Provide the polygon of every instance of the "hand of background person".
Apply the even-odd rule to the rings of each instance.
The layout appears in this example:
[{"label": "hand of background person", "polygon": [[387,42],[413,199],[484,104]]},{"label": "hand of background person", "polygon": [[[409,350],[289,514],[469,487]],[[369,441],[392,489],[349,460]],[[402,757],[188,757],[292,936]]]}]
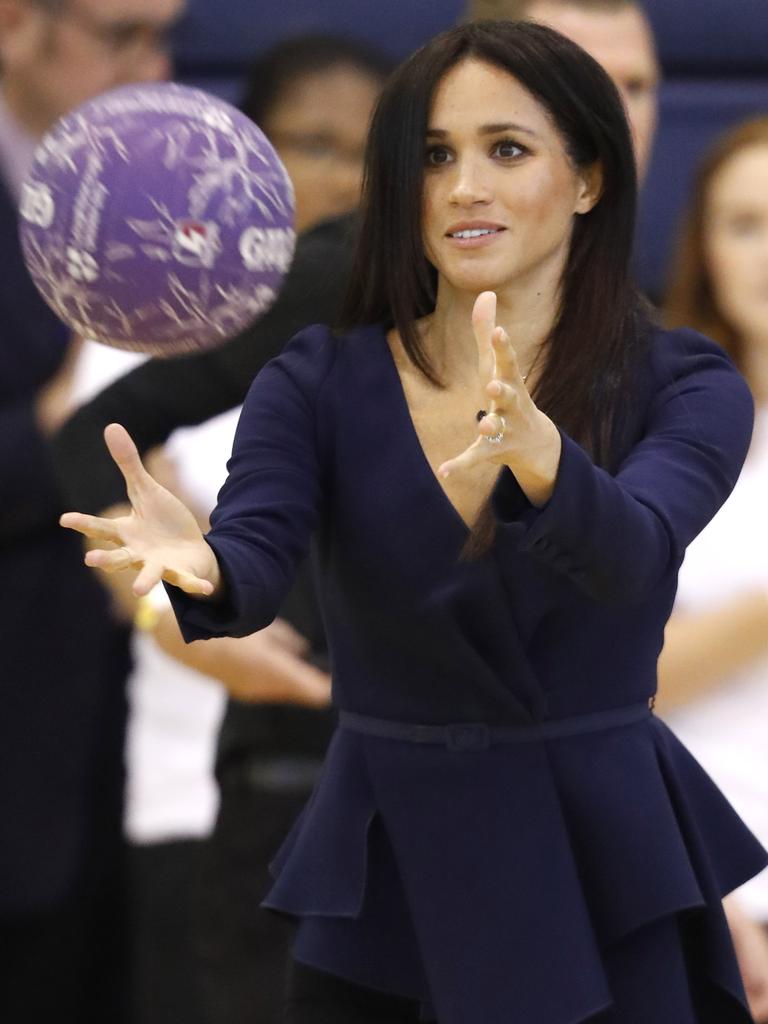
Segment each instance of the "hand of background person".
[{"label": "hand of background person", "polygon": [[172,612],[168,610],[162,614],[153,633],[155,640],[166,653],[194,669],[219,680],[233,699],[249,703],[285,703],[322,708],[330,703],[331,677],[303,660],[308,648],[306,640],[284,620],[277,619],[272,624],[252,635],[240,638],[215,638],[185,645]]},{"label": "hand of background person", "polygon": [[136,447],[126,431],[116,423],[105,428],[104,437],[111,455],[124,477],[131,508],[130,514],[113,518],[91,516],[76,512],[66,513],[59,519],[62,526],[78,531],[90,539],[108,543],[112,548],[99,547],[86,552],[86,564],[111,572],[128,569],[139,570],[131,590],[138,597],[146,594],[162,579],[192,594],[212,596],[221,584],[218,562],[212,550],[205,541],[194,515],[180,500],[154,480],[143,466]]},{"label": "hand of background person", "polygon": [[736,954],[741,972],[750,1009],[756,1024],[768,1024],[768,937],[762,925],[749,917],[734,897],[728,897],[724,902],[724,907],[730,928]]},{"label": "hand of background person", "polygon": [[478,438],[463,453],[441,465],[437,472],[444,478],[453,472],[487,462],[508,466],[514,473],[522,489],[533,505],[540,506],[546,503],[554,488],[561,451],[561,439],[555,424],[538,409],[530,395],[520,370],[514,348],[504,329],[496,325],[496,295],[492,292],[482,292],[478,297],[473,308],[472,325],[478,349],[479,374],[490,403],[489,411],[478,423]]}]

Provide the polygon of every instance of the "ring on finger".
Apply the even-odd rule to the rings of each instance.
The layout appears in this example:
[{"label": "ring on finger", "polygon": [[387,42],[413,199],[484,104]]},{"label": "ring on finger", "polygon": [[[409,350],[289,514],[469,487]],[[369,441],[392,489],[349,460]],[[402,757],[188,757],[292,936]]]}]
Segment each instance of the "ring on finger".
[{"label": "ring on finger", "polygon": [[506,422],[503,416],[497,416],[500,423],[500,429],[496,434],[484,437],[488,443],[495,444],[500,444],[503,440],[506,428]]}]

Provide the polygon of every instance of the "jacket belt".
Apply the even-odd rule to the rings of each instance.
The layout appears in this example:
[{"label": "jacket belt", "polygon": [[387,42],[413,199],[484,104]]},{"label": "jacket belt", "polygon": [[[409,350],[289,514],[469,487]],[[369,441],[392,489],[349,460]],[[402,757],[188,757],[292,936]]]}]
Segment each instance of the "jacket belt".
[{"label": "jacket belt", "polygon": [[608,729],[637,722],[652,715],[652,703],[644,702],[597,712],[555,720],[498,726],[480,722],[465,722],[443,725],[433,725],[390,721],[342,710],[339,715],[339,726],[356,732],[381,738],[433,745],[444,745],[451,751],[483,751],[495,744],[531,742],[559,738]]}]

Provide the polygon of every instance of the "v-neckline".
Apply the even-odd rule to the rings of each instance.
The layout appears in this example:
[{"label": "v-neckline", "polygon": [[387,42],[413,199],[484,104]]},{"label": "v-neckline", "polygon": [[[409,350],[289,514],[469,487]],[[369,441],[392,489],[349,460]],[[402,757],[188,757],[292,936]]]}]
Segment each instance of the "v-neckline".
[{"label": "v-neckline", "polygon": [[[432,483],[432,489],[436,491],[453,519],[467,538],[472,532],[473,526],[467,522],[450,499],[439,478],[433,469],[422,443],[411,412],[402,378],[398,370],[396,360],[387,336],[387,329],[380,324],[380,338],[386,363],[392,376],[406,429],[410,435],[419,459]],[[501,468],[491,491],[497,486]]]}]

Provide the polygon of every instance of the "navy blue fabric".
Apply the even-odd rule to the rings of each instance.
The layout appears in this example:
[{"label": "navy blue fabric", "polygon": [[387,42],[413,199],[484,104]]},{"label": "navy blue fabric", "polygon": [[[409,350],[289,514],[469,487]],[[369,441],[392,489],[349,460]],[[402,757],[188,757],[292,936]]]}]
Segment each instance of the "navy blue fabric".
[{"label": "navy blue fabric", "polygon": [[126,634],[110,618],[106,596],[93,574],[82,565],[83,543],[57,526],[61,505],[51,453],[35,419],[34,402],[39,390],[55,375],[65,355],[68,333],[38,295],[21,261],[15,210],[6,192],[0,186],[0,306],[2,370],[0,374],[0,581],[0,869],[0,913],[47,909],[68,900],[79,885],[98,886],[96,875],[112,871],[116,848],[120,842],[122,786],[122,739],[125,715],[123,684],[129,665]]},{"label": "navy blue fabric", "polygon": [[[746,385],[717,346],[691,331],[655,332],[646,367],[639,374],[637,437],[614,477],[594,465],[584,450],[566,435],[554,495],[542,510],[531,507],[509,471],[503,470],[492,497],[498,531],[490,551],[471,562],[460,557],[469,533],[436,480],[417,439],[383,329],[373,325],[336,340],[324,326],[306,329],[258,376],[245,403],[225,484],[208,535],[228,583],[228,599],[213,605],[169,589],[186,639],[249,633],[271,621],[313,532],[321,596],[331,649],[335,702],[342,710],[407,723],[483,722],[495,727],[557,721],[649,701],[656,689],[656,663],[685,547],[724,501],[737,478],[751,435],[752,405]],[[602,957],[608,949],[646,924],[689,908],[700,908],[708,946],[701,970],[736,1001],[743,997],[719,898],[765,865],[766,854],[693,759],[661,722],[649,714],[634,723],[532,742],[457,749],[365,735],[342,728],[334,736],[320,784],[275,862],[276,881],[265,905],[298,918],[297,958],[322,970],[433,1006],[441,1024],[509,1024],[510,1020],[571,1024],[610,1007],[613,1000]]]}]

